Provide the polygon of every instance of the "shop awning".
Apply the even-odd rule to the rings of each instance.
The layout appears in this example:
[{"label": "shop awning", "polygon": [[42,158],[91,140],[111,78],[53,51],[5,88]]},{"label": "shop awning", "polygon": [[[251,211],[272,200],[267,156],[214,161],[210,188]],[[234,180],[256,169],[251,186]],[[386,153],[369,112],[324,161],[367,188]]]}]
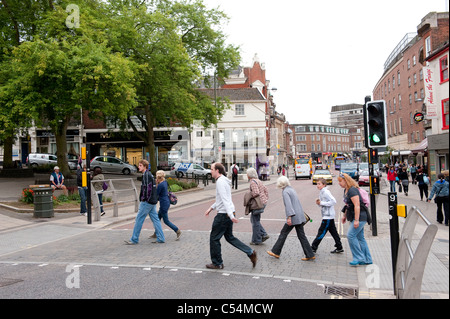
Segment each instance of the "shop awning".
[{"label": "shop awning", "polygon": [[416,155],[416,154],[421,153],[425,153],[427,151],[428,145],[428,141],[426,137],[417,147],[411,150],[412,153]]}]

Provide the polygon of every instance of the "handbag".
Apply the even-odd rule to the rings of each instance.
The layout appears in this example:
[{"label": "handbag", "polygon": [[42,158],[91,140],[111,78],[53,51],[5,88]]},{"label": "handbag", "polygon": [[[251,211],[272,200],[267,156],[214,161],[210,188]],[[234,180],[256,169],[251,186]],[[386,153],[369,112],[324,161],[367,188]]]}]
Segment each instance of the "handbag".
[{"label": "handbag", "polygon": [[171,205],[176,205],[178,201],[177,197],[174,193],[169,191],[168,194],[169,200]]},{"label": "handbag", "polygon": [[302,224],[304,225],[309,222],[312,222],[312,220],[307,213],[304,212],[304,217],[305,215],[306,221]]}]

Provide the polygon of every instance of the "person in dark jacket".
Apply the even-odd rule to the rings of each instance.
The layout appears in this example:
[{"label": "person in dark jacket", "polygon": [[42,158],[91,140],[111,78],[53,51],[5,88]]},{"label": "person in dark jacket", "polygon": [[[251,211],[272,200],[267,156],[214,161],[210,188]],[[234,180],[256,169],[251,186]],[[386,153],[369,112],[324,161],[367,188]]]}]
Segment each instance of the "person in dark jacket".
[{"label": "person in dark jacket", "polygon": [[141,188],[139,197],[140,199],[140,203],[131,240],[125,242],[126,244],[131,245],[138,244],[141,229],[147,215],[149,215],[154,226],[157,240],[154,243],[164,243],[165,239],[161,223],[156,210],[156,205],[158,201],[158,197],[156,189],[156,184],[153,176],[150,170],[149,162],[145,160],[139,160],[138,170],[143,174]]},{"label": "person in dark jacket", "polygon": [[[418,169],[416,177],[416,179],[419,188],[421,201],[423,200],[423,196],[425,193],[425,201],[428,197],[428,182],[427,184],[425,180],[426,174],[425,176],[422,169]],[[428,176],[427,179],[428,181]]]},{"label": "person in dark jacket", "polygon": [[[158,195],[158,200],[160,204],[158,213],[158,217],[160,220],[163,219],[164,223],[168,226],[175,232],[177,236],[176,240],[180,240],[179,239],[181,235],[181,232],[177,226],[170,222],[169,218],[168,213],[170,207],[170,203],[168,191],[169,186],[165,178],[165,172],[161,170],[156,172],[157,193]],[[156,233],[149,237],[152,238],[156,238]]]},{"label": "person in dark jacket", "polygon": [[[427,202],[430,202],[435,195],[435,202],[437,206],[437,222],[442,224],[444,217],[445,219],[445,225],[448,226],[449,224],[449,182],[446,181],[443,172],[437,175],[438,179],[434,184],[431,191],[430,195],[428,198]],[[442,205],[444,208],[444,215],[442,209]]]},{"label": "person in dark jacket", "polygon": [[403,187],[403,190],[406,196],[408,196],[409,184],[407,169],[405,165],[399,172],[398,175],[399,181]]}]

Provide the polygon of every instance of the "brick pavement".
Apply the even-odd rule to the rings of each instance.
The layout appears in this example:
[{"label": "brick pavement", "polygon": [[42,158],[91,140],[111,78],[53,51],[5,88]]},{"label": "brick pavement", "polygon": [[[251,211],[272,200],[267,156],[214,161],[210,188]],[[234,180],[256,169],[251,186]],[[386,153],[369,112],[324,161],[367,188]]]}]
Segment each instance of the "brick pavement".
[{"label": "brick pavement", "polygon": [[[15,213],[0,208],[0,262],[29,262],[131,265],[205,270],[204,265],[209,262],[209,232],[192,231],[184,233],[180,241],[174,241],[174,234],[170,231],[166,234],[167,242],[158,246],[145,239],[153,230],[143,230],[141,244],[134,246],[126,246],[121,243],[130,236],[130,231],[117,229],[117,223],[133,220],[135,215],[133,207],[121,211],[119,218],[107,217],[91,225],[86,225],[85,219],[77,214],[55,214],[55,218],[48,220],[38,220],[24,216],[16,219]],[[271,239],[262,246],[254,246],[259,255],[258,266],[253,270],[247,257],[226,243],[222,244],[225,264],[224,272],[275,277],[332,285],[353,287],[359,289],[359,298],[394,298],[392,291],[392,273],[390,245],[387,214],[386,196],[380,195],[378,202],[378,220],[379,236],[371,237],[370,230],[366,227],[366,236],[375,265],[355,268],[348,266],[351,256],[345,235],[343,239],[345,254],[333,255],[327,252],[333,249],[334,242],[331,237],[326,237],[320,246],[316,261],[310,262],[299,261],[303,256],[299,242],[295,236],[289,236],[279,261],[264,253],[271,248],[279,234],[271,234]],[[439,224],[439,231],[431,250],[427,263],[422,288],[422,298],[448,298],[448,228]],[[179,195],[187,205],[214,198],[214,185],[210,185],[203,190]],[[24,180],[14,185],[0,178],[0,201],[9,200],[18,194],[14,189],[29,185],[29,181]],[[407,199],[401,192],[399,196],[399,204],[404,201],[433,210],[436,205],[410,200],[419,198],[416,186],[412,185]],[[237,237],[246,242],[250,241],[251,233],[235,233]],[[424,228],[419,226],[417,234]]]}]

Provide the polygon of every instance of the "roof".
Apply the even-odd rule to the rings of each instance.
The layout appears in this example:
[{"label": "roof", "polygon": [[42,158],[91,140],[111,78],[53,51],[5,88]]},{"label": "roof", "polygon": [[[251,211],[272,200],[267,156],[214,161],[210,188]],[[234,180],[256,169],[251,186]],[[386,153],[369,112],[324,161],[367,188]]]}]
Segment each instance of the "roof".
[{"label": "roof", "polygon": [[[265,97],[261,93],[257,88],[231,88],[229,89],[219,88],[215,90],[218,98],[227,98],[231,101],[266,101]],[[204,93],[210,97],[210,98],[214,98],[215,94],[213,89],[199,89],[199,91]]]}]

